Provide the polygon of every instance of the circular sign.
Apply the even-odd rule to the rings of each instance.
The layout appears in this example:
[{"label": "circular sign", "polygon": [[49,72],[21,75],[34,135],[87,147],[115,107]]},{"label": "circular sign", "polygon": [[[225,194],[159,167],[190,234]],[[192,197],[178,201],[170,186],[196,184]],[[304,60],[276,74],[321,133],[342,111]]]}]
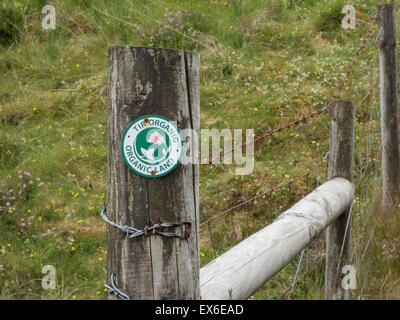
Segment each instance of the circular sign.
[{"label": "circular sign", "polygon": [[124,134],[122,139],[121,148],[124,160],[131,170],[144,177],[160,177],[165,175],[172,171],[178,164],[182,151],[183,142],[179,131],[175,125],[167,119],[161,116],[148,115],[139,118],[129,125]]}]

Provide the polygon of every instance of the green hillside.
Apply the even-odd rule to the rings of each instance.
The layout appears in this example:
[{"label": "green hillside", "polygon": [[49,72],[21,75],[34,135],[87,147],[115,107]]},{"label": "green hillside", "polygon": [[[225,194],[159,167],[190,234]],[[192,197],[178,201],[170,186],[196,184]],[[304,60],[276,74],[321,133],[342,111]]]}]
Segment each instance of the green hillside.
[{"label": "green hillside", "polygon": [[[380,137],[379,87],[372,83],[379,80],[376,31],[358,56],[342,89],[337,88],[352,58],[373,20],[379,1],[299,0],[134,0],[55,0],[50,3],[56,8],[56,30],[44,30],[41,23],[44,0],[2,0],[0,7],[0,299],[106,299],[106,226],[99,216],[105,197],[107,151],[106,134],[107,65],[108,47],[117,44],[195,50],[201,54],[201,128],[253,128],[257,136],[322,108],[333,99],[332,94],[356,103],[355,179],[356,200],[353,206],[353,237],[356,266],[360,267],[357,274],[358,284],[351,297],[366,299],[399,299],[400,214],[382,217],[380,210]],[[203,165],[200,169],[201,223],[230,207],[311,170],[308,189],[304,179],[274,192],[271,199],[259,200],[241,208],[243,215],[235,214],[235,234],[239,241],[253,232],[245,218],[250,211],[254,213],[256,229],[266,226],[288,206],[325,179],[325,155],[329,148],[329,111],[310,120],[261,140],[255,144],[255,167],[252,175],[236,176],[232,165]],[[292,293],[283,297],[287,299],[323,299],[323,262],[296,284]],[[298,260],[294,260],[255,294],[251,299],[278,299],[292,283]],[[213,242],[218,255],[234,245],[229,218],[213,223]],[[341,30],[342,6],[352,3],[358,12],[356,30]],[[41,268],[46,265],[56,266],[57,286],[55,290],[43,290]],[[214,259],[214,250],[207,230],[202,230],[201,265]],[[12,191],[16,200],[2,199]]]}]

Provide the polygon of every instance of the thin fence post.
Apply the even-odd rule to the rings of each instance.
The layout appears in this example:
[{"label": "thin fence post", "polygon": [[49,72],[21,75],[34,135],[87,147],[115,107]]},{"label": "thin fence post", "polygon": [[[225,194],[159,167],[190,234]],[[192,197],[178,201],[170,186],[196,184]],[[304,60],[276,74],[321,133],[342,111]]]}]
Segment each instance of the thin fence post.
[{"label": "thin fence post", "polygon": [[398,127],[398,97],[397,74],[397,56],[396,37],[395,10],[393,4],[380,4],[378,8],[379,40],[379,59],[380,81],[381,128],[382,166],[382,204],[385,209],[393,209],[397,204],[399,200],[399,186],[398,182],[399,178],[399,150]]},{"label": "thin fence post", "polygon": [[[199,207],[198,184],[198,166],[194,160],[187,164],[180,163],[173,171],[161,177],[155,178],[147,178],[134,173],[124,162],[121,150],[121,142],[124,132],[132,122],[142,116],[149,115],[162,116],[176,123],[179,130],[188,129],[199,129],[200,124],[199,99],[199,55],[194,52],[146,47],[114,46],[109,48],[109,94],[107,118],[108,152],[107,217],[115,223],[146,231],[145,235],[129,239],[125,233],[111,225],[107,226],[108,236],[107,277],[110,284],[112,274],[116,275],[114,285],[131,299],[199,299],[199,240],[198,221]],[[146,227],[162,222],[187,222],[192,223],[189,239],[148,234]],[[197,157],[197,139],[183,138],[185,153]],[[170,228],[165,231],[179,234],[182,230],[178,228]],[[109,294],[109,299],[114,299],[113,295]]]},{"label": "thin fence post", "polygon": [[[330,127],[330,146],[328,168],[328,180],[337,177],[341,177],[353,182],[354,150],[354,129],[355,107],[353,101],[341,100],[335,100],[331,102],[330,111],[331,120]],[[342,272],[342,267],[350,263],[351,259],[351,231],[348,229],[345,237],[346,226],[349,218],[350,211],[346,210],[327,228],[326,235],[326,260],[325,283],[325,299],[342,300],[347,300],[349,297],[349,291],[343,289],[341,285]],[[343,251],[341,256],[342,244],[343,246]]]}]

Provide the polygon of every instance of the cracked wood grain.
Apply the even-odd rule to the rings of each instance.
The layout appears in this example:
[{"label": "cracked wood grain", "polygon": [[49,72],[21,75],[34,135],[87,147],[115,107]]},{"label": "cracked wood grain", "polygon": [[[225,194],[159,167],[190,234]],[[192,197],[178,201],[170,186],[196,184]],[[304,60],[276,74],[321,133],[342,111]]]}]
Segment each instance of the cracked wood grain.
[{"label": "cracked wood grain", "polygon": [[[330,109],[331,122],[330,123],[330,146],[328,168],[328,180],[337,177],[341,177],[353,182],[354,150],[354,129],[355,107],[353,101],[343,100],[335,100],[331,102]],[[326,230],[326,256],[325,279],[325,299],[341,300],[345,300],[349,299],[349,291],[343,289],[341,285],[342,273],[342,267],[351,263],[352,245],[352,241],[350,225],[344,240],[344,236],[347,223],[349,216],[349,208],[346,208],[343,212]],[[340,253],[343,241],[344,241],[344,246],[342,257],[340,257]]]},{"label": "cracked wood grain", "polygon": [[[199,206],[198,191],[198,165],[181,163],[170,173],[162,177],[153,179],[145,178],[136,174],[127,167],[123,160],[120,147],[123,134],[131,122],[144,115],[159,115],[175,122],[180,130],[192,128],[200,130],[199,87],[199,54],[187,51],[145,47],[114,46],[109,49],[109,93],[107,115],[108,144],[107,213],[111,220],[142,229],[152,222],[157,223],[160,219],[165,222],[188,221],[193,224],[191,235],[187,241],[175,238],[168,238],[160,236],[140,237],[128,240],[123,233],[109,226],[107,227],[108,245],[107,277],[109,282],[111,273],[116,273],[116,286],[133,299],[199,299],[199,250],[198,227]],[[197,155],[198,149],[197,140],[191,139],[184,142],[189,145],[190,152]],[[114,299],[110,294],[109,299]]]}]

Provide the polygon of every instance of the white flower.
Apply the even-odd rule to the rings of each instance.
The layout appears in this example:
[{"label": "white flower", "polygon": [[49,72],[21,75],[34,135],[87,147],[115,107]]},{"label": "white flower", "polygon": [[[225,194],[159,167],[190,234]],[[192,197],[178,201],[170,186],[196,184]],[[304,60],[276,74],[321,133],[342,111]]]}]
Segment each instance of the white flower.
[{"label": "white flower", "polygon": [[159,145],[165,142],[164,141],[164,140],[162,136],[159,132],[155,131],[150,135],[148,142],[149,142]]}]

